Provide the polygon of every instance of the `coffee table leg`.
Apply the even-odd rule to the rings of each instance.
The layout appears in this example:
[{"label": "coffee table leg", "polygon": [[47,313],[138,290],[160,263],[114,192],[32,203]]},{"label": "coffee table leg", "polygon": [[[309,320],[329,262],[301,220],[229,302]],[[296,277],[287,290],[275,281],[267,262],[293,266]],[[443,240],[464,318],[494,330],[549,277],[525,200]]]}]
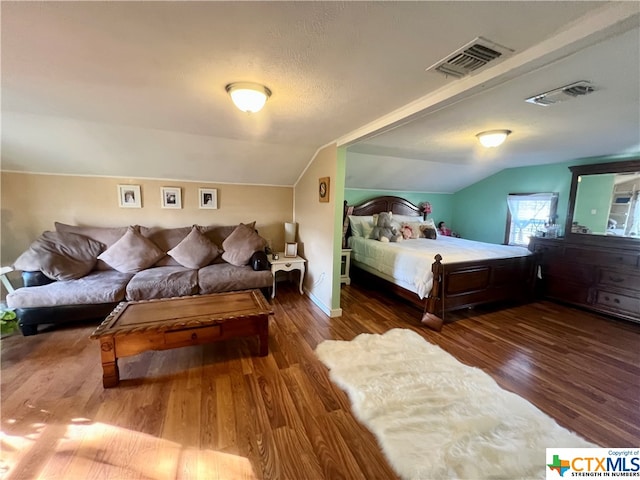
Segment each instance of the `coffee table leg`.
[{"label": "coffee table leg", "polygon": [[103,371],[103,388],[109,388],[117,386],[119,382],[119,371],[116,358],[116,362],[106,363],[102,363]]},{"label": "coffee table leg", "polygon": [[268,317],[266,317],[260,321],[259,332],[259,356],[268,356]]},{"label": "coffee table leg", "polygon": [[112,337],[105,337],[100,339],[101,357],[103,372],[103,387],[108,388],[117,386],[119,382],[119,371],[116,358],[114,345]]}]

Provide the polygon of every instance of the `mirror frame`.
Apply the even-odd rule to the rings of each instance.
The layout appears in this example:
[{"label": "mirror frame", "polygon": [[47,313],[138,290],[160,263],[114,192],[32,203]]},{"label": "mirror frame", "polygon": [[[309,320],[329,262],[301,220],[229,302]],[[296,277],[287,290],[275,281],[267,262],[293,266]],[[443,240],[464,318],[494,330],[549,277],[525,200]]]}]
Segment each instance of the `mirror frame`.
[{"label": "mirror frame", "polygon": [[572,177],[567,214],[565,225],[565,238],[573,243],[589,244],[593,245],[613,247],[633,247],[640,248],[640,237],[624,237],[586,234],[572,233],[571,229],[573,221],[578,184],[578,178],[583,175],[634,172],[640,172],[640,158],[624,161],[596,164],[570,166],[569,169],[572,173]]}]

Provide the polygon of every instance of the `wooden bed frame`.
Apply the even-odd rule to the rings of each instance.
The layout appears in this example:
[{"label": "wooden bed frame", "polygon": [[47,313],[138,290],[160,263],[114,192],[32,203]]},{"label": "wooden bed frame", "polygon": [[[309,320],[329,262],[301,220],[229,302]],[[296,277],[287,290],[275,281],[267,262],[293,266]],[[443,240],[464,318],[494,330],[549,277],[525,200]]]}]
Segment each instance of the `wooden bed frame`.
[{"label": "wooden bed frame", "polygon": [[[433,286],[428,296],[422,301],[415,293],[377,277],[377,280],[384,283],[388,289],[419,306],[424,308],[422,323],[438,331],[442,328],[445,312],[466,308],[482,304],[508,300],[528,301],[532,298],[535,279],[535,255],[501,259],[491,259],[453,263],[441,263],[442,255],[436,254],[432,265],[433,279]],[[382,212],[389,211],[399,215],[422,215],[421,208],[402,198],[393,196],[381,196],[352,207],[345,204],[345,215],[371,215]],[[374,275],[356,267],[355,279]],[[350,236],[350,229],[346,229],[345,236]]]}]

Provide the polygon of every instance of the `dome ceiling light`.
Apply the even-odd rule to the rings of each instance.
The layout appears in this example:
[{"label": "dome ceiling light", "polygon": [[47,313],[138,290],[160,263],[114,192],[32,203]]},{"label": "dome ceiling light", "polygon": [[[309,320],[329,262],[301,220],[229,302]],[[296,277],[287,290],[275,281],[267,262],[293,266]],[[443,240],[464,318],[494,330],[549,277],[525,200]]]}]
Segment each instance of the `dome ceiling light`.
[{"label": "dome ceiling light", "polygon": [[476,136],[480,142],[483,146],[489,148],[493,148],[498,146],[502,144],[506,139],[508,135],[512,133],[510,130],[503,129],[505,130],[495,130],[485,131],[477,134]]},{"label": "dome ceiling light", "polygon": [[270,89],[262,85],[256,83],[242,82],[228,84],[225,88],[234,103],[241,111],[249,113],[255,113],[261,110],[264,106],[267,100],[271,95]]}]

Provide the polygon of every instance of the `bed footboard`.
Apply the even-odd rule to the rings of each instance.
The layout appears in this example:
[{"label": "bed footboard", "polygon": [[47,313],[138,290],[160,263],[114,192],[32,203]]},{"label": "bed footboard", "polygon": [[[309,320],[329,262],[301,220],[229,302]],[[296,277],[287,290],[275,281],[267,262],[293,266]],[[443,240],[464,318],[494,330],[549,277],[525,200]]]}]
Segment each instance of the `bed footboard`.
[{"label": "bed footboard", "polygon": [[535,263],[533,255],[521,257],[475,261],[447,264],[441,264],[441,255],[436,255],[432,268],[433,276],[433,286],[425,305],[425,313],[422,322],[433,328],[431,324],[438,328],[436,319],[443,320],[445,312],[474,306],[487,303],[509,300],[527,301],[532,298],[535,279]]}]

